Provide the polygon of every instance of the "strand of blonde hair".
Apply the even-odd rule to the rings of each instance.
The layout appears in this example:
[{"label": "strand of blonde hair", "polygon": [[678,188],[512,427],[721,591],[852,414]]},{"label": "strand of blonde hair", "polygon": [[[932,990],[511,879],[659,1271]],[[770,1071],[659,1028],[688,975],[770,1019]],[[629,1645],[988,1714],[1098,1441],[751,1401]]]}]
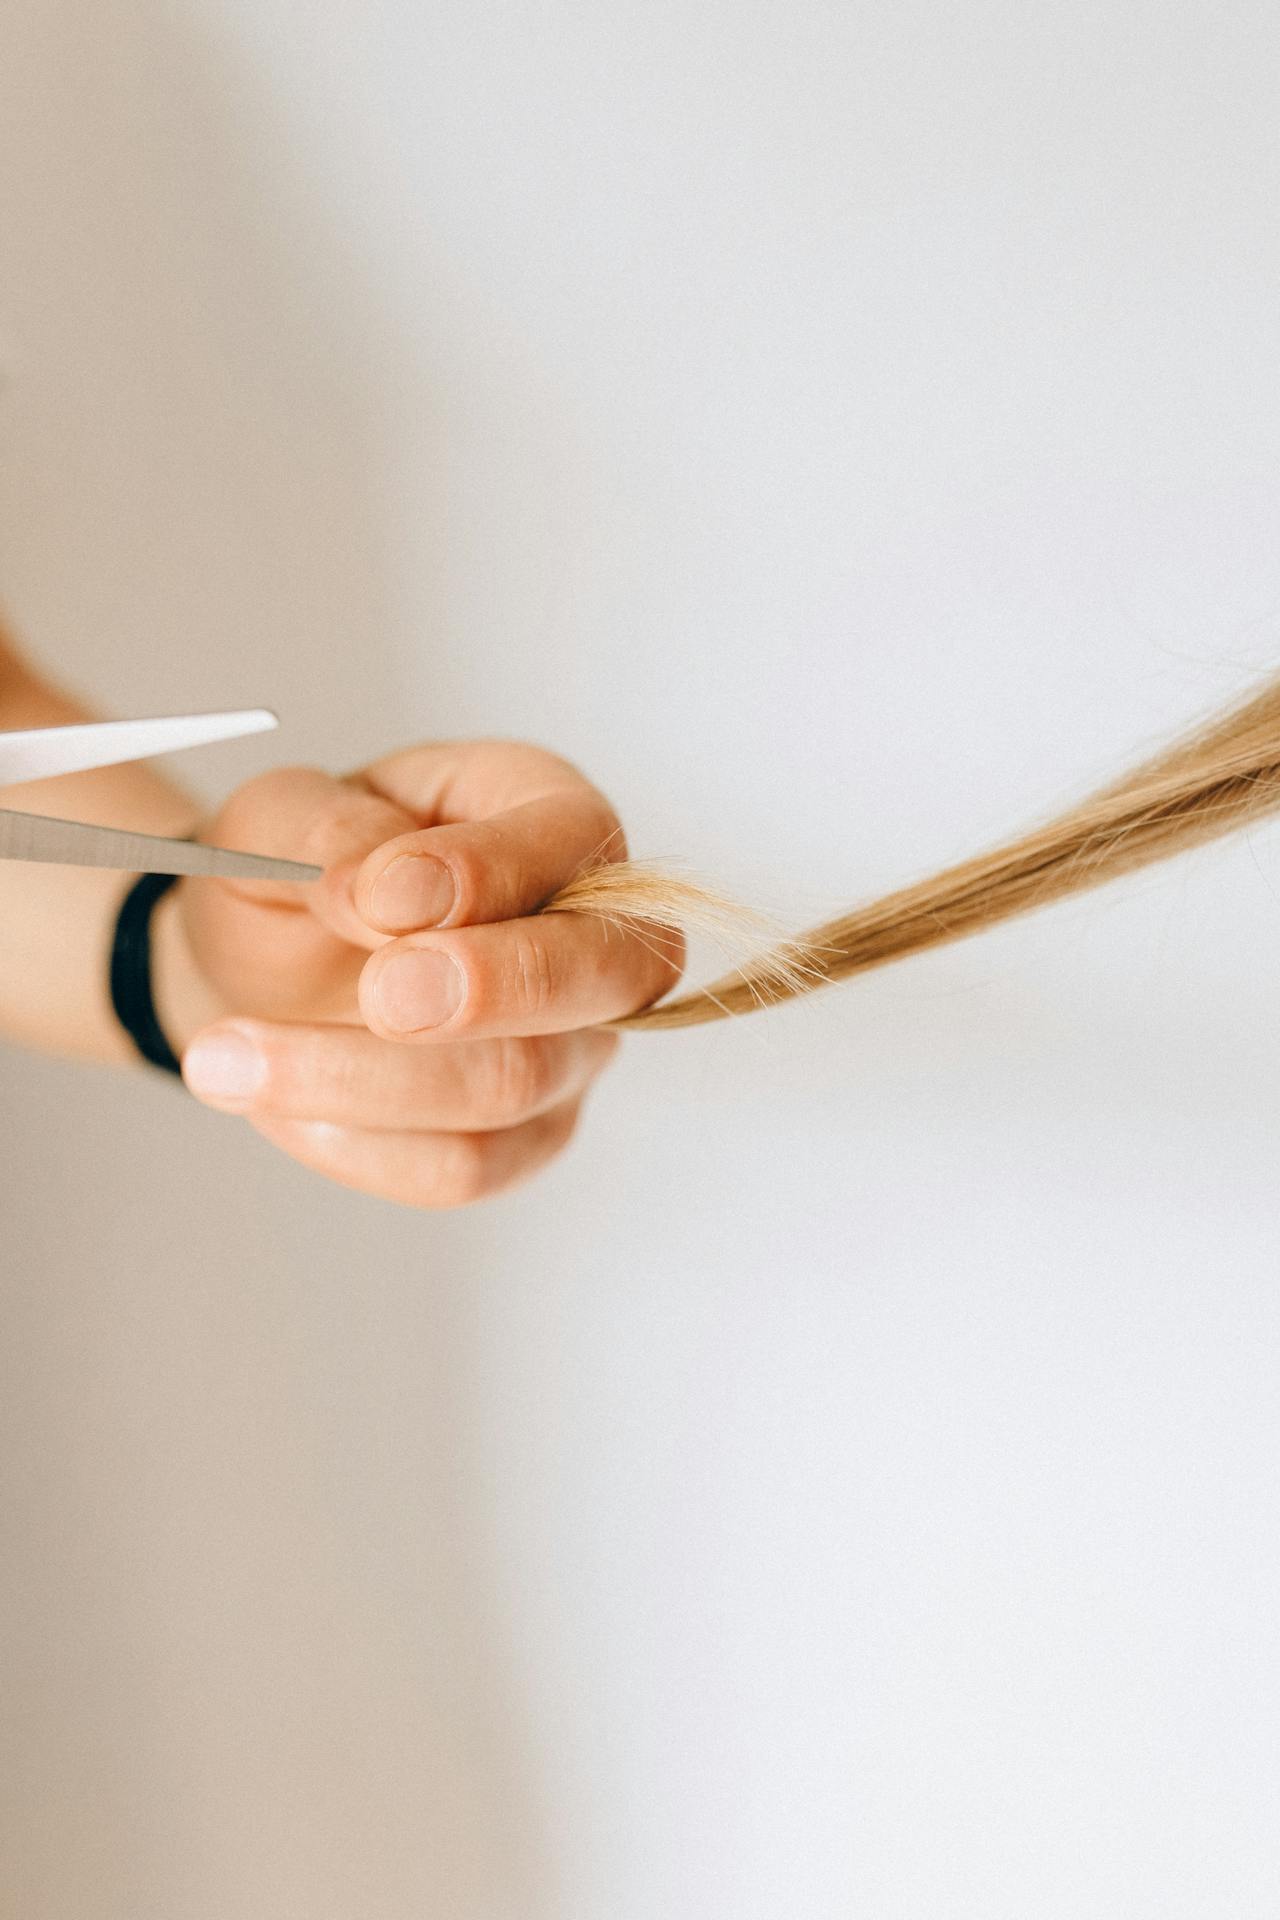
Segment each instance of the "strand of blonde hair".
[{"label": "strand of blonde hair", "polygon": [[[1280,810],[1280,683],[1280,678],[1136,766],[1128,774],[1047,823],[1009,842],[827,921],[799,936],[778,937],[754,957],[708,985],[643,1010],[613,1024],[625,1030],[675,1029],[749,1013],[976,933],[1252,825]],[[759,934],[762,923],[719,895],[657,865],[627,861],[590,866],[560,891],[544,910],[592,913],[661,944],[673,926],[706,931],[738,942]]]}]

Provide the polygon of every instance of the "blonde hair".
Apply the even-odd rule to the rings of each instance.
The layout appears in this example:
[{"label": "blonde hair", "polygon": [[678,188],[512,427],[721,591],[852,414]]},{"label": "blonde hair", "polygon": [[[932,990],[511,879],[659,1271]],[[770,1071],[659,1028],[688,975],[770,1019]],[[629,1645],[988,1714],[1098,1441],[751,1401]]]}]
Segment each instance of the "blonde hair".
[{"label": "blonde hair", "polygon": [[[1278,678],[1053,820],[1009,842],[772,946],[711,985],[650,1007],[613,1024],[628,1031],[686,1027],[758,1010],[996,925],[1261,821],[1280,807],[1280,685]],[[592,913],[658,941],[671,926],[743,929],[741,912],[706,889],[641,861],[591,865],[559,892],[545,910]]]}]

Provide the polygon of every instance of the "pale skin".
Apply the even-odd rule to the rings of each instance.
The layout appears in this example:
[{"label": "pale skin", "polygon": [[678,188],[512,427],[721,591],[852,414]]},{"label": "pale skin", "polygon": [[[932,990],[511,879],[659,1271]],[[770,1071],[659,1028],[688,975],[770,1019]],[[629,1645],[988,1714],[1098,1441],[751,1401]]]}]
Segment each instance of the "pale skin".
[{"label": "pale skin", "polygon": [[[240,786],[211,818],[172,780],[144,764],[112,768],[4,789],[0,804],[164,835],[182,835],[322,866],[323,879],[302,888],[202,879],[180,881],[155,910],[153,982],[158,1010],[191,1092],[207,1104],[240,1117],[288,1155],[335,1182],[413,1207],[450,1208],[497,1194],[542,1168],[570,1142],[586,1093],[619,1044],[603,1024],[650,1004],[678,980],[685,956],[678,933],[632,935],[591,916],[537,911],[587,860],[625,858],[623,831],[609,802],[573,765],[535,746],[498,740],[411,745],[341,778],[313,768],[280,768]],[[114,1019],[105,984],[105,955],[127,876],[101,870],[0,862],[0,1033],[26,1046],[148,1072]],[[37,673],[0,634],[0,730],[98,718]]]}]

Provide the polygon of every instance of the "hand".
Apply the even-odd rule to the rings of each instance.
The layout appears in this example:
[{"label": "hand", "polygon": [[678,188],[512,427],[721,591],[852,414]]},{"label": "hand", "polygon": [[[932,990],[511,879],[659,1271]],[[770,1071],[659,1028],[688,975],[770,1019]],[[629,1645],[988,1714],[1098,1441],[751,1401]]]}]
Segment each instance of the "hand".
[{"label": "hand", "polygon": [[241,787],[198,835],[206,841],[321,864],[324,878],[304,888],[211,879],[185,880],[161,905],[156,937],[158,1000],[174,1045],[184,1044],[183,1074],[190,1091],[212,1106],[245,1115],[259,1132],[304,1164],[346,1185],[417,1207],[450,1207],[488,1196],[534,1172],[568,1143],[587,1088],[619,1044],[600,1024],[647,1005],[677,981],[685,957],[679,932],[631,934],[591,916],[537,912],[586,862],[626,858],[622,829],[606,799],[571,765],[530,745],[485,741],[423,745],[396,753],[342,780],[308,768],[274,771]]}]

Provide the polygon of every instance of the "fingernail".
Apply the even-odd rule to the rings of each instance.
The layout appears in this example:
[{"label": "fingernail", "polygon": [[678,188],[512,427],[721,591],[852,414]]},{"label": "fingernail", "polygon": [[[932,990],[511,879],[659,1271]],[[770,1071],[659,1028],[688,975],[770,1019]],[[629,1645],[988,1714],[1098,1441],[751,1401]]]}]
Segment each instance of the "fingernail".
[{"label": "fingernail", "polygon": [[227,1029],[198,1037],[187,1050],[182,1061],[183,1079],[197,1097],[230,1109],[245,1108],[263,1084],[267,1069],[266,1057],[249,1036],[236,1029]]},{"label": "fingernail", "polygon": [[406,854],[395,858],[378,879],[371,893],[370,906],[375,919],[385,928],[404,931],[437,925],[447,917],[455,902],[456,888],[452,873],[442,861],[430,855]]},{"label": "fingernail", "polygon": [[439,951],[404,951],[391,956],[378,972],[374,992],[377,1011],[384,1024],[393,1031],[407,1033],[442,1025],[461,1006],[466,988],[462,971],[450,956]]}]

